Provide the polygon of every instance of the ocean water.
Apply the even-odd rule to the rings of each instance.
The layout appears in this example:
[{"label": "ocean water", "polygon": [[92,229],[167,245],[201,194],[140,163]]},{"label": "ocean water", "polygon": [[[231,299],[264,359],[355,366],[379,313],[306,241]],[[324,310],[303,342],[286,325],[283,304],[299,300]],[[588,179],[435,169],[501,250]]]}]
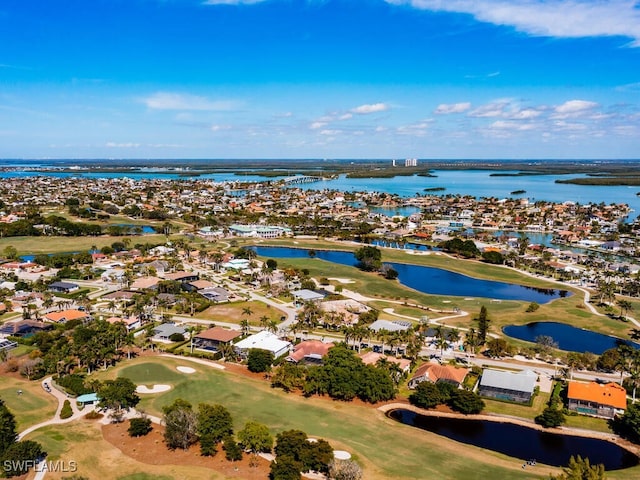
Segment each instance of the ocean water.
[{"label": "ocean water", "polygon": [[[331,189],[341,191],[377,191],[409,197],[419,194],[429,194],[444,195],[450,194],[469,195],[479,198],[485,197],[506,198],[510,197],[527,198],[531,201],[545,201],[560,202],[571,201],[584,204],[589,203],[626,203],[634,210],[630,216],[631,221],[640,215],[640,196],[635,195],[640,191],[640,186],[594,186],[563,184],[556,184],[555,180],[586,176],[581,174],[558,175],[502,176],[491,176],[492,173],[516,173],[506,169],[501,171],[469,170],[433,170],[435,177],[403,176],[392,178],[351,179],[341,174],[337,179],[299,185],[295,187],[307,190],[318,190]],[[103,178],[115,178],[185,180],[240,181],[254,182],[275,180],[275,178],[264,177],[249,170],[242,170],[242,175],[236,175],[232,172],[224,172],[194,176],[182,176],[178,173],[161,173],[150,167],[148,170],[122,173],[106,172],[78,173],[47,171],[46,175],[56,177]],[[15,178],[45,175],[45,173],[26,170],[0,171],[0,178]],[[425,192],[424,188],[446,188],[437,192]],[[525,194],[511,195],[515,190],[525,190]],[[283,176],[288,175],[283,170]]]}]

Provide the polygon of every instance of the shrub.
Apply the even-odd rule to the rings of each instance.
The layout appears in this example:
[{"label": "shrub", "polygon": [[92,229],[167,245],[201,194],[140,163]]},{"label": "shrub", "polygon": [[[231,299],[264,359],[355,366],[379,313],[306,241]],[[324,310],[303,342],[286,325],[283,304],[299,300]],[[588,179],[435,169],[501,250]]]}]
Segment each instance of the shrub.
[{"label": "shrub", "polygon": [[443,402],[443,397],[436,384],[428,381],[425,381],[418,384],[414,392],[410,394],[409,399],[410,403],[421,408],[433,408]]},{"label": "shrub", "polygon": [[565,422],[565,418],[564,413],[560,410],[556,408],[551,407],[547,407],[541,414],[535,417],[535,422],[540,425],[546,428],[553,427],[557,427],[561,425]]},{"label": "shrub", "polygon": [[62,408],[60,413],[60,417],[61,419],[65,419],[69,418],[73,415],[73,411],[69,400],[65,400]]},{"label": "shrub", "polygon": [[134,418],[130,420],[130,424],[128,430],[129,436],[134,437],[138,437],[147,435],[152,429],[151,422],[150,418],[142,417],[140,418]]},{"label": "shrub", "polygon": [[103,418],[104,415],[101,413],[95,410],[90,410],[85,416],[86,419],[90,420],[94,420]]},{"label": "shrub", "polygon": [[450,399],[447,403],[453,410],[465,414],[475,414],[480,413],[485,406],[484,401],[476,393],[464,390],[456,390],[452,395]]},{"label": "shrub", "polygon": [[94,393],[92,389],[85,386],[85,375],[74,374],[64,375],[55,380],[57,384],[65,389],[69,393],[77,396],[90,393]]},{"label": "shrub", "polygon": [[256,373],[267,372],[271,370],[271,367],[274,360],[274,356],[272,352],[266,350],[258,349],[250,349],[247,360],[248,367],[249,371]]},{"label": "shrub", "polygon": [[184,335],[180,333],[176,332],[177,333],[174,333],[169,336],[169,340],[173,342],[183,342],[185,339]]},{"label": "shrub", "polygon": [[534,312],[540,308],[539,304],[535,302],[531,302],[528,306],[526,310],[527,314],[528,313]]},{"label": "shrub", "polygon": [[242,452],[242,448],[238,444],[233,437],[229,436],[229,437],[225,438],[223,444],[223,449],[225,452],[225,458],[229,461],[240,461],[243,455]]}]

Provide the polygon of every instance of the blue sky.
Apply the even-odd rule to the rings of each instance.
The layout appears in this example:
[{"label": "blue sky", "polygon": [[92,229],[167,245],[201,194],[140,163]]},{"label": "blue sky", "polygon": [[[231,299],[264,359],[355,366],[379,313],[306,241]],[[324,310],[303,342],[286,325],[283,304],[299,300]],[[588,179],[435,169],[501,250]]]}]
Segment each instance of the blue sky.
[{"label": "blue sky", "polygon": [[628,0],[110,0],[3,0],[0,4],[0,158],[596,158],[640,158],[640,3]]}]

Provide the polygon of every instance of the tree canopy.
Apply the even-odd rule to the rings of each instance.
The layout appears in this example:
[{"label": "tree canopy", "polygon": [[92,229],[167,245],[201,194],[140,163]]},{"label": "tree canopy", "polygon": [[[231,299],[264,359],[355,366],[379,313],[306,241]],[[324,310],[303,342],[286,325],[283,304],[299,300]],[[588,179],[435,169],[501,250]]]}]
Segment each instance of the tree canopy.
[{"label": "tree canopy", "polygon": [[357,267],[365,271],[376,271],[380,269],[382,265],[381,259],[382,255],[381,251],[377,247],[368,245],[360,248],[354,252],[354,256],[358,261]]}]

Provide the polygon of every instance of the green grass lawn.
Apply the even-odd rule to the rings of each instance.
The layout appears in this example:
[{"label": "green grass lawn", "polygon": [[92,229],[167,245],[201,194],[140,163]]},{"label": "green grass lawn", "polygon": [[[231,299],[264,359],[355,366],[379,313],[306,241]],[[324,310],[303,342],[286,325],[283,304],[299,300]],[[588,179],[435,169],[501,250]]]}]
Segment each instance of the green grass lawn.
[{"label": "green grass lawn", "polygon": [[162,363],[152,362],[145,362],[129,366],[124,368],[119,372],[119,376],[128,378],[138,385],[146,385],[150,387],[155,384],[169,384],[174,385],[185,381],[185,375],[174,368],[172,369]]},{"label": "green grass lawn", "polygon": [[[520,471],[520,460],[457,443],[436,435],[399,424],[387,418],[378,410],[349,403],[328,401],[316,398],[306,399],[271,389],[267,383],[195,365],[199,373],[183,376],[170,392],[143,397],[140,407],[152,414],[160,415],[162,407],[181,397],[196,405],[201,402],[220,403],[226,406],[233,416],[236,429],[241,428],[247,420],[255,420],[267,424],[273,433],[293,428],[303,430],[311,436],[326,438],[337,447],[347,449],[366,466],[365,478],[395,479],[408,478],[474,479],[497,478],[540,478],[548,472]],[[131,374],[138,380],[143,372],[156,372],[156,377],[145,377],[145,382],[156,383],[168,382],[176,365],[190,364],[182,360],[155,357],[127,361],[122,368],[100,373],[103,377]],[[163,368],[154,369],[149,364],[160,363]]]},{"label": "green grass lawn", "polygon": [[0,238],[0,251],[10,245],[15,247],[20,255],[33,254],[75,252],[87,251],[93,246],[100,248],[104,246],[109,246],[114,242],[129,239],[132,245],[139,243],[164,243],[167,238],[163,235],[151,234],[153,235],[148,235],[121,237],[117,236],[83,237],[10,237]]},{"label": "green grass lawn", "polygon": [[566,421],[565,426],[575,428],[592,430],[604,432],[611,433],[611,430],[608,425],[608,421],[604,419],[592,417],[584,415],[566,415],[565,417]]},{"label": "green grass lawn", "polygon": [[[0,396],[6,405],[16,418],[18,432],[19,432],[30,426],[52,418],[54,415],[57,407],[57,403],[53,396],[46,393],[42,388],[39,381],[30,381],[4,376],[0,376]],[[18,390],[22,390],[22,395],[17,394]]]},{"label": "green grass lawn", "polygon": [[550,397],[549,393],[540,392],[535,398],[531,406],[499,401],[486,398],[483,398],[486,406],[485,411],[488,412],[504,415],[514,416],[524,418],[532,419],[541,413],[547,405]]},{"label": "green grass lawn", "polygon": [[[276,308],[258,301],[246,301],[244,302],[238,302],[221,304],[212,306],[201,312],[195,314],[195,318],[221,322],[234,323],[239,325],[244,318],[248,319],[251,326],[259,326],[261,317],[266,316],[270,321],[273,320],[280,322],[281,317],[287,314]],[[248,316],[243,314],[244,308],[249,308],[252,313]]]},{"label": "green grass lawn", "polygon": [[[375,303],[386,308],[393,308],[400,313],[405,312],[410,316],[419,313],[419,309],[406,310],[402,307],[381,303],[388,299],[420,304],[435,310],[451,310],[454,306],[469,312],[469,316],[446,320],[447,325],[466,328],[472,325],[472,318],[477,315],[482,305],[487,307],[491,320],[490,332],[501,334],[501,328],[507,325],[544,321],[559,321],[605,334],[628,338],[630,324],[617,320],[592,314],[583,304],[583,293],[572,287],[564,287],[574,294],[542,305],[533,313],[526,313],[529,302],[506,301],[494,302],[485,298],[466,299],[458,296],[427,295],[383,278],[376,274],[363,272],[354,267],[335,264],[315,258],[278,259],[279,267],[290,266],[302,269],[307,267],[313,277],[343,277],[353,279],[355,283],[345,284],[344,288],[378,299]],[[530,277],[515,270],[474,261],[456,259],[443,255],[409,255],[402,251],[383,249],[383,260],[442,268],[475,277],[537,287],[558,289],[558,285],[538,278]],[[344,243],[316,240],[278,239],[259,243],[276,245],[353,251],[359,247]],[[440,314],[426,312],[427,316],[435,318]]]}]

